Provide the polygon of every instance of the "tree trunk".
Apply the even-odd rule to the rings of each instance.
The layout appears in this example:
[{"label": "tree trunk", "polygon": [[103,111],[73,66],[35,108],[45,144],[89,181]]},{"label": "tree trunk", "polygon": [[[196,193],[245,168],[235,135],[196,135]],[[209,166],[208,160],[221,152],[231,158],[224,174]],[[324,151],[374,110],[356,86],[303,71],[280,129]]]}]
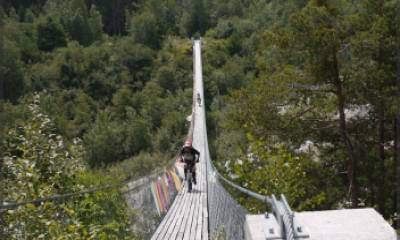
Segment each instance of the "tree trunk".
[{"label": "tree trunk", "polygon": [[380,177],[378,180],[379,185],[378,196],[378,200],[379,210],[381,214],[385,216],[385,190],[384,192],[385,186],[385,151],[384,147],[385,139],[385,116],[384,105],[385,104],[381,103],[378,115],[378,128],[379,144],[378,149],[379,147],[379,159],[380,157],[379,166]]},{"label": "tree trunk", "polygon": [[356,178],[356,173],[357,165],[356,160],[354,154],[354,148],[350,138],[348,132],[345,113],[345,97],[343,91],[343,83],[340,78],[339,72],[339,68],[335,49],[333,52],[333,83],[335,88],[335,92],[337,99],[337,106],[339,114],[339,128],[343,143],[344,143],[347,154],[348,161],[347,162],[347,173],[349,185],[349,190],[352,207],[358,207],[358,186]]},{"label": "tree trunk", "polygon": [[[3,179],[3,158],[0,150],[0,204],[2,204],[4,198],[3,185],[4,184]],[[3,36],[2,32],[3,22],[3,17],[1,11],[0,13],[0,56],[3,56]],[[5,239],[5,235],[4,231],[5,227],[5,223],[2,212],[0,212],[0,239]],[[4,99],[4,82],[2,70],[0,64],[0,100]],[[0,135],[0,141],[2,141],[1,136],[1,132]],[[0,106],[0,115],[2,110]],[[0,126],[0,131],[2,130]],[[2,1],[0,0],[0,4]]]},{"label": "tree trunk", "polygon": [[[394,211],[397,212],[397,216],[399,214],[400,210],[400,201],[399,203],[400,197],[400,146],[400,114],[398,114],[395,119],[394,122],[394,158],[395,172],[396,180],[395,178],[396,183],[396,187],[394,199]],[[395,225],[396,229],[400,229],[400,221],[398,216],[395,220],[394,227]]]},{"label": "tree trunk", "polygon": [[[400,109],[397,109],[398,112],[395,121],[395,138],[394,136],[395,147],[396,181],[396,202],[395,200],[397,216],[396,223],[396,228],[400,230],[400,221],[398,216],[400,213]],[[396,18],[397,28],[396,26],[397,32],[397,71],[396,75],[397,85],[397,89],[400,95],[400,1],[397,1],[397,11]]]},{"label": "tree trunk", "polygon": [[[396,168],[395,166],[396,172],[396,199],[395,204],[397,215],[396,224],[396,228],[400,230],[400,221],[398,216],[400,213],[400,109],[397,109],[398,112],[395,121],[395,131],[394,135],[395,135],[394,139],[395,145],[395,162]],[[397,68],[396,75],[397,85],[397,89],[400,95],[400,1],[397,1],[397,11],[396,18],[397,28],[396,26],[397,32],[396,31],[397,38]]]},{"label": "tree trunk", "polygon": [[[385,217],[385,180],[386,182],[385,173],[385,150],[384,146],[385,142],[385,103],[383,99],[382,99],[377,102],[378,116],[377,115],[378,121],[378,146],[379,160],[378,164],[379,172],[380,177],[377,179],[378,189],[378,204],[379,212]],[[380,69],[384,67],[385,62],[384,49],[384,42],[382,38],[379,42],[378,52],[377,57],[377,61]],[[383,9],[384,5],[384,0],[379,0],[378,3],[377,12],[381,18],[384,13]]]},{"label": "tree trunk", "polygon": [[[0,64],[0,100],[3,100],[4,98],[4,83],[2,66]],[[3,36],[2,32],[3,22],[2,17],[0,12],[0,56],[3,56],[4,52],[3,47]]]}]

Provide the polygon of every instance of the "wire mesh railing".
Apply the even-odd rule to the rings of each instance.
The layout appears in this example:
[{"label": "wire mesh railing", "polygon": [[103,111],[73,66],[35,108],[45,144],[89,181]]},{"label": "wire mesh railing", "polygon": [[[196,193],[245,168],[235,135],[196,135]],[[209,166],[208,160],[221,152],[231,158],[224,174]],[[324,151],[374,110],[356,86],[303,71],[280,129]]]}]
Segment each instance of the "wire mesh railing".
[{"label": "wire mesh railing", "polygon": [[[220,180],[234,189],[263,202],[270,208],[277,221],[280,228],[280,233],[281,239],[289,240],[310,238],[308,234],[304,232],[302,227],[296,224],[295,219],[295,215],[288,203],[285,196],[282,193],[279,201],[274,195],[268,196],[262,195],[248,189],[242,187],[229,180],[220,174],[213,165],[211,161],[209,161],[209,179],[208,183],[211,188],[211,197],[209,194],[209,205],[216,205],[216,207],[210,209],[210,224],[225,224],[224,229],[229,230],[225,234],[225,236],[230,236],[224,239],[233,239],[229,237],[234,237],[234,239],[243,239],[244,235],[235,228],[231,229],[230,224],[244,230],[244,227],[246,210],[241,210],[242,207],[237,207],[237,204],[235,200],[232,201],[223,197],[216,197],[212,195],[220,194],[224,195],[229,194],[217,180]],[[229,219],[220,220],[217,214],[213,214],[212,211],[220,211],[221,205],[223,209],[227,208],[229,213],[223,217],[227,218]],[[222,205],[218,202],[225,202],[226,206]],[[212,189],[214,184],[216,187],[217,190]],[[218,236],[218,234],[214,234],[213,236]]]},{"label": "wire mesh railing", "polygon": [[219,173],[215,169],[209,160],[207,168],[208,172],[208,195],[209,217],[209,227],[210,239],[244,239],[244,227],[247,210],[237,203],[237,202],[225,189],[222,185],[219,179]]},{"label": "wire mesh railing", "polygon": [[[131,223],[132,221],[131,230],[145,239],[149,239],[156,229],[162,218],[169,209],[178,191],[180,191],[182,187],[181,176],[180,178],[175,166],[172,169],[166,170],[161,174],[146,177],[132,183],[128,184],[123,193],[128,204],[136,212],[132,214]],[[136,186],[140,184],[140,188]]]}]

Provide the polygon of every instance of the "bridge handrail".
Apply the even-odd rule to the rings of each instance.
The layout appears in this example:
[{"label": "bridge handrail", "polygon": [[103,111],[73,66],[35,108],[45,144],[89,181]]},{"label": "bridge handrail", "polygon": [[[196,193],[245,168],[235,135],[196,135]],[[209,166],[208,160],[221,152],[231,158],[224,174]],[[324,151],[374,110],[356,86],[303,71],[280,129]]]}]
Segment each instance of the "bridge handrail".
[{"label": "bridge handrail", "polygon": [[272,204],[272,198],[268,196],[262,195],[260,194],[245,188],[240,186],[237,184],[227,179],[218,172],[212,163],[211,162],[212,167],[218,178],[222,180],[227,184],[243,193],[244,193],[250,196],[259,200],[267,203]]},{"label": "bridge handrail", "polygon": [[241,186],[225,178],[222,174],[221,175],[210,160],[211,167],[217,177],[223,181],[230,186],[243,193],[254,198],[266,203],[270,205],[272,209],[272,211],[276,217],[278,222],[281,227],[282,234],[283,234],[286,240],[293,240],[298,237],[300,237],[299,234],[296,234],[294,223],[294,214],[289,205],[285,197],[282,193],[280,202],[276,199],[275,195],[268,196],[260,194],[248,189]]}]

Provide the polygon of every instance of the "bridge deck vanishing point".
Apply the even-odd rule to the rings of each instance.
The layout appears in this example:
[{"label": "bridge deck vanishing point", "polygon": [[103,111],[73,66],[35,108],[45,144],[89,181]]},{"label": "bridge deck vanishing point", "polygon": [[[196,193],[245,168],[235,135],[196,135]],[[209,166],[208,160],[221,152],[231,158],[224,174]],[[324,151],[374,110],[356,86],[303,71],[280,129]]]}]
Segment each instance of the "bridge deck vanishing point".
[{"label": "bridge deck vanishing point", "polygon": [[185,239],[208,240],[208,217],[207,194],[207,175],[206,171],[207,167],[206,151],[208,151],[205,118],[203,90],[203,85],[201,69],[201,64],[200,41],[194,41],[193,50],[195,52],[194,56],[194,99],[198,92],[201,95],[202,105],[194,104],[192,119],[194,116],[193,142],[193,146],[200,151],[200,161],[196,165],[197,185],[193,185],[193,191],[189,193],[186,186],[178,193],[171,207],[162,221],[151,239],[153,240],[176,239]]}]

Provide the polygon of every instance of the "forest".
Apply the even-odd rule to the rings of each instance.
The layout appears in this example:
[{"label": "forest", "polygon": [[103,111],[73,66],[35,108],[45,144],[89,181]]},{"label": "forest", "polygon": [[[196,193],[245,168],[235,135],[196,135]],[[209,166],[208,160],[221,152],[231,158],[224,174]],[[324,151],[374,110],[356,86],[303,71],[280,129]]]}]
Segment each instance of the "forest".
[{"label": "forest", "polygon": [[[186,118],[191,113],[193,76],[191,38],[203,38],[203,64],[208,133],[213,161],[223,174],[238,184],[261,194],[284,193],[294,210],[313,210],[366,207],[374,208],[396,227],[400,206],[399,182],[400,170],[400,3],[395,0],[229,0],[0,0],[0,199],[4,202],[15,202],[74,191],[101,184],[138,178],[171,163],[189,127]],[[78,197],[62,204],[29,205],[0,213],[0,239],[142,239],[139,235],[129,229],[132,213],[118,190],[110,190]],[[265,210],[262,204],[232,190],[237,200],[251,212],[261,212]]]}]

